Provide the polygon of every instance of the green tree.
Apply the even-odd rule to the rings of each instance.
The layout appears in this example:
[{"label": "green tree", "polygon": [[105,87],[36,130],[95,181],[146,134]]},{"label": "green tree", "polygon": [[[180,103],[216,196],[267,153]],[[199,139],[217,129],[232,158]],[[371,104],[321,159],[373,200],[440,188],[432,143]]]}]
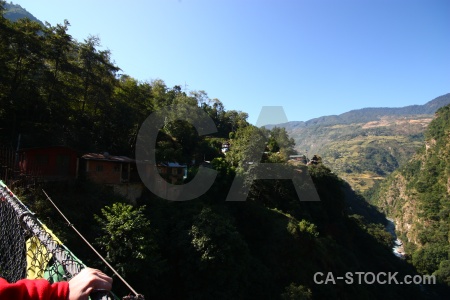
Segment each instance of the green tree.
[{"label": "green tree", "polygon": [[230,132],[235,132],[240,128],[242,128],[247,126],[250,124],[247,122],[248,116],[248,114],[244,112],[240,111],[232,110],[230,110],[225,113],[225,117],[226,123],[230,125],[229,126]]},{"label": "green tree", "polygon": [[111,98],[111,105],[108,117],[108,135],[110,135],[109,151],[116,153],[121,153],[125,155],[134,155],[134,148],[139,128],[145,119],[153,112],[154,108],[152,89],[151,85],[146,82],[140,82],[133,78],[127,75],[122,75],[119,79],[114,88],[113,94]]},{"label": "green tree", "polygon": [[439,269],[435,272],[432,274],[435,275],[438,279],[438,280],[450,286],[450,260],[444,260],[440,262]]},{"label": "green tree", "polygon": [[265,149],[265,145],[267,138],[263,131],[254,126],[247,126],[245,127],[238,128],[234,137],[230,144],[230,150],[226,156],[226,160],[236,167],[242,172],[243,170],[247,169],[249,163],[260,162],[263,155]]},{"label": "green tree", "polygon": [[230,217],[223,213],[210,207],[204,207],[199,214],[194,217],[192,225],[188,233],[190,238],[190,254],[188,255],[189,267],[186,274],[186,286],[189,291],[189,294],[194,295],[196,299],[225,299],[238,298],[245,293],[247,272],[249,267],[249,250],[247,244],[237,230]]},{"label": "green tree", "polygon": [[[158,293],[158,277],[164,272],[165,266],[164,262],[161,258],[157,244],[155,240],[155,232],[152,228],[150,222],[144,214],[145,206],[135,208],[128,204],[118,202],[103,208],[101,216],[95,215],[94,216],[101,229],[103,235],[96,239],[96,243],[107,253],[106,258],[125,279],[129,282],[133,282],[133,287],[140,293],[149,296],[153,296]],[[130,293],[128,289],[120,284],[114,289],[122,294]]]},{"label": "green tree", "polygon": [[6,31],[9,50],[5,54],[7,69],[5,97],[3,104],[4,109],[9,112],[5,116],[5,120],[9,125],[11,136],[14,139],[20,133],[28,132],[30,136],[37,134],[36,130],[37,124],[40,124],[41,116],[45,111],[45,106],[42,101],[40,93],[43,83],[42,75],[46,67],[44,59],[43,38],[40,34],[42,28],[40,24],[31,21],[27,19],[21,19],[16,22],[11,23],[5,28],[1,28]]},{"label": "green tree", "polygon": [[103,235],[97,239],[97,244],[108,253],[106,257],[123,275],[139,272],[149,267],[152,262],[157,261],[157,256],[156,254],[157,246],[153,238],[153,233],[150,222],[144,215],[145,205],[135,209],[131,205],[118,202],[110,206],[106,206],[101,210],[102,216],[95,215],[95,218],[101,228]]},{"label": "green tree", "polygon": [[292,283],[287,287],[285,288],[285,292],[281,295],[281,299],[286,300],[308,300],[312,299],[312,293],[310,289],[302,285],[297,285],[293,283]]},{"label": "green tree", "polygon": [[439,268],[441,261],[448,260],[448,249],[438,244],[428,244],[413,253],[412,257],[412,261],[414,265],[420,273],[427,274],[431,274]]}]

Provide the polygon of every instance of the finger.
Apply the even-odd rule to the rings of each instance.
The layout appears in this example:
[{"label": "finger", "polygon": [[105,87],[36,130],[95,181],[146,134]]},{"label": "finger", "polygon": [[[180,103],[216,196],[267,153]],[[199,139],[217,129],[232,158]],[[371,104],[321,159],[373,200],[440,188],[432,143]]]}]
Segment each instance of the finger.
[{"label": "finger", "polygon": [[85,273],[81,276],[85,276],[85,278],[89,278],[89,285],[91,289],[100,289],[109,290],[113,287],[112,286],[113,279],[102,272],[100,270],[91,268],[85,268],[79,273]]},{"label": "finger", "polygon": [[111,290],[112,287],[112,283],[108,281],[104,280],[96,280],[93,284],[93,289],[96,290]]},{"label": "finger", "polygon": [[112,284],[113,280],[114,279],[109,276],[100,271],[99,270],[96,274],[97,276],[103,280],[104,280]]}]

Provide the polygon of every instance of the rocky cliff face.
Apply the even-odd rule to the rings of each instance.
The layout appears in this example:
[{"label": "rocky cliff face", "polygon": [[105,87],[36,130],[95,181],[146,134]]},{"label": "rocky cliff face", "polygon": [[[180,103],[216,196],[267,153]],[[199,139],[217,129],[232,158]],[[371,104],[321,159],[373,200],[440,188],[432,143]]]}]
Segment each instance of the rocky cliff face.
[{"label": "rocky cliff face", "polygon": [[389,186],[380,193],[380,199],[378,202],[378,206],[390,217],[394,220],[397,234],[403,242],[412,243],[416,245],[420,245],[420,242],[418,238],[418,234],[422,226],[419,218],[420,212],[420,207],[418,199],[416,196],[416,191],[407,190],[407,179],[399,172],[392,176],[392,181]]},{"label": "rocky cliff face", "polygon": [[425,134],[425,140],[423,146],[406,165],[394,172],[372,191],[370,201],[376,205],[395,221],[397,234],[404,243],[407,254],[413,263],[420,272],[437,275],[444,282],[449,282],[450,274],[447,269],[450,262],[449,252],[450,225],[450,105],[438,110],[434,119],[430,124]]}]

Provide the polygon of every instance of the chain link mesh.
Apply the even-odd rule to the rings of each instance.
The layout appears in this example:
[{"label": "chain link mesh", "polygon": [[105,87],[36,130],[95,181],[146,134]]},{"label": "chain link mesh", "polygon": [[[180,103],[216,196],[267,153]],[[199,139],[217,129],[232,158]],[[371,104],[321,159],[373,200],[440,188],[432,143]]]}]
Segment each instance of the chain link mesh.
[{"label": "chain link mesh", "polygon": [[25,242],[25,230],[20,225],[16,214],[13,208],[9,205],[2,193],[0,200],[0,218],[1,222],[0,231],[0,276],[11,282],[15,282],[26,277],[26,268],[27,266]]},{"label": "chain link mesh", "polygon": [[14,194],[0,181],[0,218],[1,222],[0,231],[0,276],[12,283],[24,278],[33,279],[40,278],[44,278],[51,282],[66,281],[79,273],[84,266],[58,239],[46,226],[42,224]]},{"label": "chain link mesh", "polygon": [[[75,257],[49,229],[37,219],[34,215],[8,188],[0,179],[0,277],[1,277],[12,283],[25,278],[31,279],[44,278],[51,283],[70,280],[74,276],[80,272],[85,266],[79,259]],[[100,299],[105,300],[118,299],[115,295],[109,292],[97,291],[95,295],[91,294],[91,299]],[[145,299],[141,294],[136,296],[127,296],[122,299]]]}]

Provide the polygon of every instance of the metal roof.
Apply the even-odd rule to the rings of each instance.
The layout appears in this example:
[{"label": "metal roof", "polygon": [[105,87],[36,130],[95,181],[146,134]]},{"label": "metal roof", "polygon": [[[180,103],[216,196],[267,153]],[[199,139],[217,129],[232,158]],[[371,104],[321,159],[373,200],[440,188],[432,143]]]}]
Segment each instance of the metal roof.
[{"label": "metal roof", "polygon": [[131,163],[135,162],[135,160],[125,156],[116,156],[110,155],[107,153],[99,154],[101,153],[88,153],[84,155],[83,154],[82,158],[88,160],[108,161],[114,162]]}]

